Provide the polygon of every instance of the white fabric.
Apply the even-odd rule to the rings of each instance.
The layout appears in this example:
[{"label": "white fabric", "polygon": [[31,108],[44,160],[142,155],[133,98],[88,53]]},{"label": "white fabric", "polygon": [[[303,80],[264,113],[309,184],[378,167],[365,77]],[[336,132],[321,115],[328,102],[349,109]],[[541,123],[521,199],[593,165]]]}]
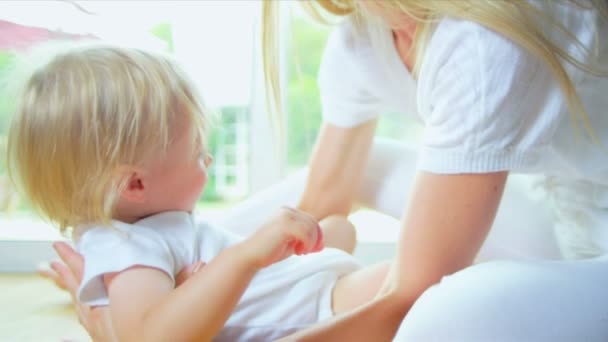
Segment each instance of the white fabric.
[{"label": "white fabric", "polygon": [[[607,183],[608,167],[599,156],[597,148],[580,160],[580,151],[590,148],[583,139],[573,152],[562,146],[565,140],[571,150],[576,133],[560,90],[548,69],[537,59],[506,38],[478,24],[454,19],[443,19],[436,27],[426,48],[418,81],[414,80],[399,58],[389,29],[384,30],[347,20],[330,35],[323,57],[319,75],[324,120],[338,126],[351,127],[388,112],[395,111],[418,118],[426,128],[420,168],[437,173],[486,172],[498,170],[546,171],[548,163],[557,163],[557,174],[573,175],[571,168],[592,163],[582,175]],[[588,109],[591,121],[601,138],[608,138],[608,119],[604,113],[608,100],[603,94],[608,88],[608,80],[593,77],[567,66]],[[557,5],[557,20],[567,26],[587,49],[604,54],[608,51],[608,40],[595,38],[596,13],[568,5]],[[563,48],[587,62],[598,60],[594,54],[580,54],[575,46],[567,45],[563,38],[557,36]],[[598,23],[599,38],[608,33],[608,26]],[[555,159],[557,154],[564,158],[562,166]]]},{"label": "white fabric", "polygon": [[[528,194],[534,191],[534,180],[525,175],[512,175],[509,179],[492,228],[480,251],[477,259],[482,261],[500,258],[531,259],[559,259],[560,254],[553,236],[553,219],[549,207],[545,205],[543,196],[536,198]],[[399,220],[407,204],[413,183],[417,156],[416,151],[394,140],[376,139],[373,144],[356,201],[360,205],[370,208]],[[258,227],[283,205],[296,206],[304,190],[308,169],[302,169],[276,184],[252,196],[224,212],[213,222],[231,231],[244,235],[251,234],[253,228]],[[374,230],[374,226],[357,227],[360,236],[367,235],[360,230]],[[360,245],[367,241],[359,241]]]},{"label": "white fabric", "polygon": [[[394,341],[483,342],[487,341],[508,342],[541,342],[608,341],[608,297],[604,288],[608,280],[608,258],[573,261],[539,261],[546,258],[557,259],[559,255],[551,231],[553,222],[547,208],[542,205],[542,197],[535,199],[525,195],[531,191],[530,180],[522,176],[511,176],[493,226],[477,260],[511,259],[511,261],[495,261],[485,262],[444,278],[441,283],[426,291],[409,312]],[[379,140],[373,146],[358,200],[372,208],[398,218],[405,207],[413,176],[416,153],[403,145]],[[249,223],[259,224],[281,205],[294,205],[304,189],[306,169],[280,183],[234,207],[219,222],[246,235],[251,231],[242,230],[242,217],[246,217]],[[593,196],[600,203],[608,203],[599,190]],[[581,188],[569,195],[584,194],[591,189]],[[371,227],[356,227],[363,230]],[[546,186],[557,187],[557,183]]]},{"label": "white fabric", "polygon": [[[163,270],[172,280],[182,268],[199,260],[210,262],[222,249],[240,240],[237,236],[204,223],[195,221],[192,215],[184,212],[168,212],[149,217],[132,224],[113,221],[112,227],[98,226],[78,227],[77,250],[84,255],[85,263],[83,279],[78,292],[79,301],[92,305],[108,305],[108,297],[102,278],[103,274],[121,271],[136,264]],[[341,250],[328,248],[320,252],[302,256],[293,256],[260,271],[252,280],[220,334],[216,336],[215,341],[270,341],[294,332],[331,316],[331,294],[328,298],[338,277],[353,271],[359,267],[354,258]],[[192,308],[194,314],[203,308]]]},{"label": "white fabric", "polygon": [[[608,183],[608,157],[599,145],[591,140],[585,131],[575,128],[564,98],[550,71],[537,59],[506,38],[476,23],[446,18],[437,24],[427,45],[418,80],[414,80],[399,58],[389,29],[382,30],[368,23],[348,20],[341,24],[330,37],[322,61],[319,77],[324,120],[340,127],[351,127],[386,113],[398,112],[417,118],[426,129],[416,164],[418,170],[441,174],[482,173],[504,170],[542,174],[562,184],[570,184],[572,180],[584,181],[605,190]],[[551,13],[572,32],[589,53],[585,53],[557,33],[552,36],[563,48],[584,62],[608,64],[608,25],[597,18],[596,12],[564,2],[537,2],[546,13]],[[566,69],[574,82],[588,113],[591,125],[604,146],[608,146],[608,95],[608,78],[597,78],[566,64]],[[558,229],[560,246],[566,256],[580,258],[607,253],[608,236],[596,229],[608,230],[608,223],[604,222],[591,228],[569,224],[571,232],[563,236],[564,229]],[[576,212],[586,215],[590,212],[606,211],[607,207],[589,200],[573,204],[566,198],[554,195],[547,189],[557,210],[572,205],[586,205]],[[560,221],[581,222],[571,211],[561,211],[557,216]],[[568,238],[584,234],[591,234],[586,247]],[[600,197],[608,197],[608,192],[600,192]]]},{"label": "white fabric", "polygon": [[[409,312],[395,341],[608,341],[607,257],[570,261],[531,261],[544,238],[552,251],[553,237],[548,228],[554,226],[565,257],[588,258],[608,252],[608,157],[581,131],[577,134],[564,101],[548,70],[532,57],[504,38],[476,24],[445,18],[433,32],[417,82],[408,73],[393,46],[390,32],[386,30],[380,40],[371,40],[368,28],[346,21],[331,35],[323,57],[319,78],[324,120],[337,126],[351,127],[386,113],[399,112],[417,118],[426,129],[420,153],[376,159],[373,152],[358,199],[398,218],[405,207],[415,168],[435,173],[480,173],[501,170],[542,174],[539,184],[549,199],[540,204],[507,187],[498,215],[484,247],[490,244],[495,247],[493,258],[514,258],[512,251],[524,251],[522,261],[495,261],[479,264],[447,277],[424,293]],[[537,2],[554,5],[544,12],[553,11],[558,21],[567,26],[582,44],[600,56],[599,64],[608,65],[608,28],[604,22],[594,38],[595,14],[561,2]],[[566,66],[586,107],[595,134],[608,147],[608,80],[585,75],[570,66]],[[564,44],[563,37],[555,36],[565,49],[588,62],[592,57]],[[255,208],[255,198],[248,201],[248,210]],[[548,205],[553,209],[553,217],[545,215]],[[533,235],[540,244],[529,244]]]},{"label": "white fabric", "polygon": [[572,342],[576,341],[597,342],[608,341],[608,297],[605,286],[608,282],[608,255],[599,258],[573,261],[498,261],[479,264],[442,279],[440,283],[430,288],[418,299],[405,318],[394,340],[398,342],[407,341],[442,342]]}]

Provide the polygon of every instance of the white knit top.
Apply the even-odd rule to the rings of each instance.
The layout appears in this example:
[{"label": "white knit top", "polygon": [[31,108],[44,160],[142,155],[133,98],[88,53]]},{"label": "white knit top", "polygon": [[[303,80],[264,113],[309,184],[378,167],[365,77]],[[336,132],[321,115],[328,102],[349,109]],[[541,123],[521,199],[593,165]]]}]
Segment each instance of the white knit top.
[{"label": "white knit top", "polygon": [[[340,127],[352,127],[383,114],[397,112],[416,117],[425,127],[417,168],[421,170],[439,174],[482,173],[505,170],[516,172],[542,173],[557,183],[591,183],[593,191],[584,205],[608,211],[608,153],[590,139],[584,128],[576,128],[558,84],[548,68],[542,62],[508,39],[476,23],[446,17],[437,24],[427,45],[417,81],[413,78],[401,60],[394,46],[390,29],[379,29],[367,22],[344,21],[330,36],[322,61],[319,77],[324,120]],[[558,32],[551,33],[554,40],[578,59],[608,67],[608,26],[596,12],[562,2],[553,2],[551,6],[544,9],[567,27],[587,50],[582,50]],[[584,103],[594,132],[608,151],[608,78],[595,77],[566,64],[566,68]],[[604,241],[603,251],[608,251],[608,241]],[[537,6],[547,6],[543,0]]]}]

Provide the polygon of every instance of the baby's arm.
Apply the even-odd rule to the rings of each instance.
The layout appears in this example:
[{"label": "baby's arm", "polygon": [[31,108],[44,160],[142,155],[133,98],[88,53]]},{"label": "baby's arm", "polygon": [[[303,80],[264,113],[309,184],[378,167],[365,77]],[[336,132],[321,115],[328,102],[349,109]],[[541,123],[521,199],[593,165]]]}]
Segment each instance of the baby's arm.
[{"label": "baby's arm", "polygon": [[175,290],[169,277],[162,271],[147,267],[135,267],[119,273],[105,277],[106,286],[109,290],[110,308],[113,325],[120,340],[125,341],[137,340],[150,341],[186,341],[190,340],[205,341],[211,340],[221,329],[252,278],[259,269],[252,258],[247,254],[247,247],[236,245],[226,249],[181,286]]},{"label": "baby's arm", "polygon": [[169,276],[157,269],[149,267],[133,267],[121,272],[104,276],[104,281],[109,294],[112,323],[120,340],[155,341],[210,341],[222,328],[251,280],[258,270],[293,254],[302,254],[317,251],[322,247],[320,229],[314,220],[308,215],[293,209],[285,208],[273,219],[260,228],[256,233],[244,241],[225,249],[185,283],[174,290]]}]

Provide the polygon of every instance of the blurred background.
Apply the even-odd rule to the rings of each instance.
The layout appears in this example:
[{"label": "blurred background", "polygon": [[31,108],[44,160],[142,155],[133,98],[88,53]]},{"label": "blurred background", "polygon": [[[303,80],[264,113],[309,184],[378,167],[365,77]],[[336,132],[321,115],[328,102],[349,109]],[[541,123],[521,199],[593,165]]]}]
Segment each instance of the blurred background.
[{"label": "blurred background", "polygon": [[[305,166],[321,123],[319,96],[316,78],[321,57],[331,26],[318,24],[307,17],[296,1],[282,1],[280,68],[283,76],[281,83],[285,116],[283,129],[286,149],[279,148],[265,103],[259,44],[260,1],[49,1],[0,1],[0,81],[5,82],[12,61],[19,58],[20,52],[51,39],[70,39],[95,38],[127,45],[163,50],[173,54],[200,87],[204,100],[221,114],[210,138],[211,153],[215,156],[208,185],[199,202],[200,208],[210,212],[228,207],[282,179]],[[39,219],[29,208],[27,202],[16,193],[7,176],[5,162],[6,135],[10,119],[11,98],[0,93],[0,206],[0,243],[5,242],[0,249],[0,271],[30,269],[35,260],[44,259],[49,251],[36,247],[32,252],[13,242],[47,241],[61,238],[53,228]],[[396,120],[394,116],[387,115],[380,122],[377,135],[381,137],[417,136],[417,127],[412,123]],[[12,252],[16,247],[20,252],[16,255]]]},{"label": "blurred background", "polygon": [[[316,78],[319,61],[330,28],[313,23],[295,6],[285,3],[285,18],[282,22],[281,68],[285,76],[282,80],[285,111],[290,113],[284,124],[286,148],[280,150],[274,135],[265,103],[259,43],[260,1],[1,1],[0,6],[0,83],[8,82],[11,65],[24,50],[49,40],[93,38],[126,45],[161,50],[173,54],[197,84],[206,103],[220,114],[210,138],[210,145],[214,160],[208,184],[199,202],[200,209],[210,212],[221,210],[274,183],[305,164],[320,123],[320,109]],[[0,271],[30,271],[36,260],[43,260],[51,251],[35,244],[32,251],[28,246],[33,242],[43,242],[62,238],[54,228],[39,219],[15,190],[7,176],[5,161],[6,138],[13,98],[2,92],[0,98],[0,241]]]},{"label": "blurred background", "polygon": [[[280,68],[284,117],[283,126],[285,148],[280,148],[266,107],[259,45],[261,2],[252,0],[212,1],[0,1],[0,84],[10,84],[11,63],[17,61],[21,52],[49,40],[94,38],[131,46],[162,50],[173,54],[198,85],[206,103],[221,114],[210,137],[210,146],[214,159],[207,187],[197,206],[207,215],[220,215],[227,208],[301,170],[306,164],[321,123],[320,103],[316,79],[321,55],[332,27],[315,23],[304,14],[297,1],[282,1]],[[8,178],[6,170],[6,139],[13,99],[4,92],[0,92],[0,294],[0,305],[4,308],[0,313],[0,341],[79,341],[89,339],[70,308],[68,295],[34,273],[39,262],[55,258],[50,242],[65,238],[50,224],[41,220],[18,194]],[[358,235],[364,240],[368,237],[367,249],[362,249],[370,262],[393,253],[386,243],[373,244],[383,239],[392,242],[397,234],[396,221],[377,215],[373,221],[377,229]],[[408,122],[382,119],[377,134],[382,137],[403,136],[404,131],[411,132],[408,136],[416,137],[416,127]],[[365,214],[357,219],[365,224]]]}]

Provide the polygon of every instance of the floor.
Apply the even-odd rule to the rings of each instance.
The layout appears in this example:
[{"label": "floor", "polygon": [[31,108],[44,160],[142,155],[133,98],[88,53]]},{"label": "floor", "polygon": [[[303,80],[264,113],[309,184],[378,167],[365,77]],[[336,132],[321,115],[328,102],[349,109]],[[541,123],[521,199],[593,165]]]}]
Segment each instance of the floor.
[{"label": "floor", "polygon": [[[58,289],[49,281],[31,273],[37,262],[52,259],[53,252],[48,241],[42,241],[31,239],[20,239],[22,240],[0,241],[0,269],[6,271],[0,275],[0,341],[4,342],[91,341],[85,331],[81,328],[71,307],[69,295]],[[359,243],[354,254],[364,266],[390,258],[394,252],[394,243],[398,229],[397,223],[393,219],[362,212],[350,216],[356,227],[374,227],[374,231],[367,229],[358,229]],[[13,273],[6,272],[12,267]],[[13,270],[22,271],[18,273]]]},{"label": "floor", "polygon": [[[53,286],[51,282],[32,273],[2,273],[0,277],[0,328],[0,341],[11,342],[23,342],[90,341],[87,334],[80,326],[74,312],[71,307],[69,295]],[[355,254],[364,264],[368,264],[385,259],[380,256],[387,253],[386,244],[378,243],[366,243],[359,245]]]},{"label": "floor", "polygon": [[70,305],[69,295],[54,287],[51,282],[32,274],[0,274],[0,325],[0,341],[13,342],[25,342],[89,341],[88,335],[80,326],[75,314]]}]

